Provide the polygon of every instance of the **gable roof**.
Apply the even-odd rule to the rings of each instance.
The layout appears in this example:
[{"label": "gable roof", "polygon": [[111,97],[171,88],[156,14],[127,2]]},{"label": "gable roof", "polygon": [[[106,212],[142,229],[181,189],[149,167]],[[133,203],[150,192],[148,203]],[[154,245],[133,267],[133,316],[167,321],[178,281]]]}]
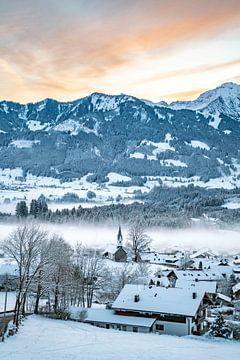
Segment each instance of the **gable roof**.
[{"label": "gable roof", "polygon": [[[200,289],[195,290],[183,288],[171,288],[141,285],[126,284],[112,306],[113,309],[117,309],[137,311],[155,313],[174,314],[190,316],[195,316],[196,313],[205,294],[205,291]],[[135,295],[139,295],[139,301],[135,303],[134,299]],[[194,300],[192,296],[193,292],[198,293]]]},{"label": "gable roof", "polygon": [[118,252],[120,250],[124,251],[127,254],[126,250],[122,247],[117,247],[117,246],[113,244],[109,244],[107,247],[102,253],[103,256],[108,253],[112,255],[115,255],[117,251]]},{"label": "gable roof", "polygon": [[193,259],[198,257],[201,256],[205,256],[216,257],[216,254],[208,249],[201,249],[197,251],[190,255],[190,259],[191,258]]}]

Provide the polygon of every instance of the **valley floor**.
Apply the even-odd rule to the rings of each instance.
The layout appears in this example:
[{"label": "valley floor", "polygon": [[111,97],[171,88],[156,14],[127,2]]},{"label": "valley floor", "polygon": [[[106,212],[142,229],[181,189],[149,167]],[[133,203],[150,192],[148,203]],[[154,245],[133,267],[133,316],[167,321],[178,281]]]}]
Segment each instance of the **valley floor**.
[{"label": "valley floor", "polygon": [[15,360],[53,360],[57,359],[62,360],[114,360],[156,360],[160,359],[183,360],[200,360],[204,359],[211,360],[222,360],[231,357],[231,360],[236,360],[240,358],[240,342],[217,339],[210,340],[196,337],[192,338],[184,337],[181,338],[172,336],[162,335],[128,333],[97,328],[90,325],[68,321],[51,320],[38,316],[31,316],[26,320],[16,336],[7,339],[4,343],[0,343],[0,353],[2,359]]}]

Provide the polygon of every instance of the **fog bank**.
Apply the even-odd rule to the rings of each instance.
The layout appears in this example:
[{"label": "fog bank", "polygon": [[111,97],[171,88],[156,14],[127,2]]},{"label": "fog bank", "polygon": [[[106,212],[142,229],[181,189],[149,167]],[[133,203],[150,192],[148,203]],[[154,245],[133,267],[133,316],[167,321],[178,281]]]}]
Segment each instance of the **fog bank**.
[{"label": "fog bank", "polygon": [[[152,239],[152,247],[159,249],[163,249],[171,247],[178,246],[184,249],[190,249],[197,250],[203,248],[208,248],[220,253],[240,253],[240,231],[232,230],[227,230],[202,228],[184,229],[173,230],[158,228],[160,229],[153,228],[155,229],[147,229],[146,232]],[[100,248],[104,248],[107,244],[116,242],[118,228],[113,226],[93,225],[71,224],[54,224],[46,223],[41,225],[46,230],[50,232],[51,234],[56,233],[63,236],[72,246],[78,242],[79,242],[87,246],[91,246]],[[0,226],[0,240],[2,240],[8,236],[17,226],[17,224],[2,224]],[[122,229],[124,243],[127,241],[128,229],[123,226]]]}]

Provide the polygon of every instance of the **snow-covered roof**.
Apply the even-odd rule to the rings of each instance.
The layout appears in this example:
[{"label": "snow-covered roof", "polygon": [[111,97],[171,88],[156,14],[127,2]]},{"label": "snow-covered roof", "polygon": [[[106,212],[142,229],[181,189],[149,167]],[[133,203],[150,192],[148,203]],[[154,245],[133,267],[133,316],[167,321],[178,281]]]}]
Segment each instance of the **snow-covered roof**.
[{"label": "snow-covered roof", "polygon": [[[213,281],[219,279],[220,275],[219,272],[214,271],[216,270],[197,270],[191,269],[185,270],[181,270],[180,270],[175,269],[170,271],[174,271],[176,275],[178,280],[181,281],[179,280],[200,281]],[[167,275],[171,272],[164,271],[162,272]]]},{"label": "snow-covered roof", "polygon": [[233,303],[232,302],[231,298],[223,294],[219,293],[217,293],[217,297],[220,299],[225,301],[229,303]]},{"label": "snow-covered roof", "polygon": [[215,294],[217,289],[217,282],[215,281],[190,281],[182,280],[178,279],[176,282],[176,287],[186,289],[193,289],[193,291],[202,291],[211,294]]},{"label": "snow-covered roof", "polygon": [[111,254],[115,254],[115,253],[117,250],[117,246],[113,244],[109,244],[103,252],[102,254],[110,253]]},{"label": "snow-covered roof", "polygon": [[[134,285],[126,284],[112,306],[113,309],[118,309],[140,311],[153,313],[176,314],[182,315],[195,316],[196,313],[205,294],[205,291],[199,289],[191,288],[192,289],[158,287],[156,286]],[[139,295],[139,301],[135,302],[135,295]],[[194,291],[197,295],[196,298],[193,298]]]},{"label": "snow-covered roof", "polygon": [[[113,310],[106,309],[90,308],[88,309],[87,310],[87,316],[85,320],[83,321],[88,322],[93,322],[108,323],[115,324],[130,325],[134,326],[151,327],[154,322],[157,319],[153,318],[138,317],[132,316],[128,316],[116,315]],[[76,314],[83,309],[75,307],[74,307],[71,307],[71,317],[76,320]]]},{"label": "snow-covered roof", "polygon": [[[184,279],[186,278],[177,278],[176,281],[175,287],[178,288],[187,289],[191,289],[194,291],[198,291],[196,290],[200,289],[200,291],[206,291],[204,292],[209,293],[213,294],[216,293],[217,283],[216,281],[196,281],[196,278]],[[166,286],[164,287],[170,286],[170,282],[168,278],[165,276],[160,277],[162,278],[152,277],[151,279],[155,284],[156,285],[158,281],[160,286]]]},{"label": "snow-covered roof", "polygon": [[233,293],[235,293],[240,290],[240,282],[232,287]]},{"label": "snow-covered roof", "polygon": [[193,259],[198,257],[202,255],[203,256],[208,255],[206,256],[214,257],[217,255],[215,254],[211,251],[207,249],[201,249],[197,251],[190,255],[190,258]]}]

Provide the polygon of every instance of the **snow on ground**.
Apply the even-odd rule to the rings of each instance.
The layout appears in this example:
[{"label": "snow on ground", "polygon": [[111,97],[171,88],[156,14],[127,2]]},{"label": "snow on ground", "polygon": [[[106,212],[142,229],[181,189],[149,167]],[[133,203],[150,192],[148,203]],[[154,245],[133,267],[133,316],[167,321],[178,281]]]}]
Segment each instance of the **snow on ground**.
[{"label": "snow on ground", "polygon": [[[14,292],[8,292],[7,295],[7,310],[13,310],[15,306],[16,297],[16,293]],[[5,293],[6,292],[2,291],[0,293],[0,312],[2,312],[4,311],[5,297]]]},{"label": "snow on ground", "polygon": [[229,135],[233,132],[230,130],[225,130],[223,132],[227,135]]},{"label": "snow on ground", "polygon": [[66,132],[70,132],[72,136],[73,135],[76,135],[80,132],[78,131],[82,131],[86,133],[93,133],[96,135],[98,135],[97,122],[95,125],[93,129],[91,129],[76,121],[72,119],[70,119],[65,121],[60,124],[56,125],[54,128],[55,131]]},{"label": "snow on ground", "polygon": [[225,204],[221,206],[228,209],[239,209],[240,207],[240,202],[228,202]]},{"label": "snow on ground", "polygon": [[107,176],[109,179],[109,181],[110,185],[112,182],[121,181],[128,181],[132,179],[130,177],[121,175],[117,173],[111,172],[112,173],[108,173]]},{"label": "snow on ground", "polygon": [[144,156],[144,154],[139,152],[135,152],[135,153],[130,154],[130,158],[143,159],[144,159],[145,154]]},{"label": "snow on ground", "polygon": [[32,144],[38,144],[41,142],[38,140],[33,141],[29,140],[19,139],[20,140],[15,140],[10,143],[10,146],[13,146],[19,148],[30,148],[34,145]]},{"label": "snow on ground", "polygon": [[[167,248],[172,248],[176,246],[182,249],[198,250],[203,248],[207,248],[218,253],[227,254],[225,253],[235,254],[240,252],[240,244],[239,239],[240,233],[240,229],[235,231],[225,230],[212,228],[206,229],[198,228],[173,230],[157,228],[154,229],[147,229],[146,232],[152,239],[152,247],[163,251]],[[118,227],[114,226],[71,224],[53,224],[48,223],[41,225],[51,233],[57,233],[63,236],[69,243],[73,245],[80,242],[87,246],[91,246],[99,248],[105,248],[110,243],[116,244]],[[0,223],[0,241],[7,237],[17,226],[17,224],[6,224]],[[122,227],[123,237],[123,243],[127,243],[128,233],[128,227],[123,225]]]},{"label": "snow on ground", "polygon": [[26,320],[16,336],[7,339],[1,346],[1,358],[11,360],[53,360],[57,359],[80,360],[157,360],[161,359],[182,360],[200,360],[204,359],[213,360],[222,360],[231,356],[231,360],[238,360],[240,356],[240,343],[226,340],[215,340],[205,339],[198,337],[179,337],[164,335],[132,333],[109,330],[94,327],[90,325],[68,321],[53,320],[33,315]]},{"label": "snow on ground", "polygon": [[157,148],[152,151],[153,155],[157,155],[158,153],[163,152],[167,150],[170,150],[175,151],[175,149],[171,147],[167,141],[165,142],[156,142],[145,140],[144,139],[141,143],[141,145],[146,145],[150,146],[151,145]]},{"label": "snow on ground", "polygon": [[41,130],[50,125],[49,123],[44,123],[43,125],[40,121],[34,120],[29,120],[28,122],[27,120],[27,125],[30,131],[36,131]]},{"label": "snow on ground", "polygon": [[184,167],[188,167],[187,164],[179,160],[171,159],[166,159],[164,160],[160,160],[161,165],[166,166],[173,166]]},{"label": "snow on ground", "polygon": [[215,128],[216,129],[218,129],[218,127],[222,119],[221,120],[220,114],[218,111],[216,114],[212,115],[212,119],[210,120],[209,125]]},{"label": "snow on ground", "polygon": [[205,143],[197,140],[192,140],[191,142],[191,146],[195,148],[199,148],[198,147],[202,149],[210,150],[209,146]]},{"label": "snow on ground", "polygon": [[[202,187],[209,188],[220,188],[231,189],[236,187],[240,187],[240,180],[237,176],[240,172],[240,166],[237,161],[237,159],[233,159],[233,163],[237,170],[229,176],[211,179],[207,182],[201,181],[199,177],[195,176],[191,178],[160,176],[147,176],[148,181],[142,186],[131,186],[127,187],[113,186],[112,183],[118,181],[127,181],[132,178],[112,172],[107,175],[109,179],[107,183],[100,185],[96,183],[89,183],[87,180],[87,175],[69,182],[61,183],[59,179],[49,177],[38,176],[28,173],[24,179],[22,170],[20,167],[13,169],[0,169],[0,211],[5,212],[14,212],[15,207],[17,202],[21,200],[26,200],[28,204],[33,199],[37,199],[41,194],[53,201],[59,200],[65,193],[74,193],[78,195],[80,199],[86,199],[88,190],[94,191],[96,195],[96,205],[101,205],[107,202],[113,203],[119,194],[125,202],[133,201],[134,191],[139,190],[143,192],[149,192],[155,186],[159,186],[159,179],[166,186],[172,187],[187,186],[191,184]],[[162,164],[166,166],[188,166],[184,162],[174,159],[161,160]],[[148,159],[156,160],[156,154],[152,155],[147,155]],[[139,158],[144,155],[140,153],[136,153]],[[153,153],[160,149],[156,148]],[[77,207],[77,204],[72,205]]]}]

